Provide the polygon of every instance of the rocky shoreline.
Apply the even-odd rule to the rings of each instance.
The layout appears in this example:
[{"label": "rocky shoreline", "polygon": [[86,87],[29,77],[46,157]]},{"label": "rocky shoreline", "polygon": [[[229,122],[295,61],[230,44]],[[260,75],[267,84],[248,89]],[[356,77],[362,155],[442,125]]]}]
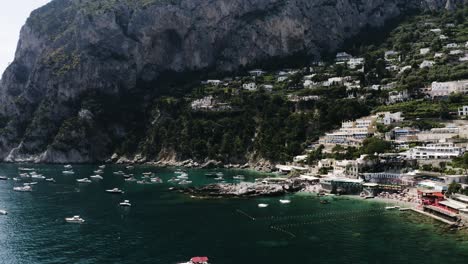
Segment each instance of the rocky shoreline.
[{"label": "rocky shoreline", "polygon": [[272,197],[285,195],[285,194],[298,192],[304,188],[302,184],[295,182],[287,182],[279,184],[266,184],[259,182],[252,183],[250,182],[242,182],[240,183],[221,183],[211,184],[200,187],[190,187],[174,189],[176,191],[193,196],[194,197],[205,198],[240,198],[265,197]]}]

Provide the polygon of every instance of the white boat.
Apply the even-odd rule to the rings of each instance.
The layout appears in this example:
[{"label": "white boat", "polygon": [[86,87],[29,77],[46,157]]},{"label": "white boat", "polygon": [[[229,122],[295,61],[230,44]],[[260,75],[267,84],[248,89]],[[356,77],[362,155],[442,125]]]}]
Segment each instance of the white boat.
[{"label": "white boat", "polygon": [[93,180],[101,180],[104,178],[102,176],[98,175],[93,175],[89,177]]},{"label": "white boat", "polygon": [[193,182],[191,181],[185,180],[181,180],[179,183],[179,185],[183,185],[190,184]]},{"label": "white boat", "polygon": [[221,181],[225,179],[221,176],[217,177],[213,179],[216,180]]},{"label": "white boat", "polygon": [[32,191],[32,187],[28,185],[29,186],[18,187],[14,187],[13,190],[19,192],[30,192]]},{"label": "white boat", "polygon": [[163,183],[163,180],[161,178],[157,177],[153,178],[152,177],[150,181],[153,183]]},{"label": "white boat", "polygon": [[134,166],[128,165],[130,166],[126,166],[126,169],[130,170],[134,168]]},{"label": "white boat", "polygon": [[65,218],[65,221],[69,223],[80,223],[80,224],[85,222],[85,220],[79,216],[77,214],[76,216]]},{"label": "white boat", "polygon": [[221,172],[217,172],[216,175],[220,177],[224,176],[225,175]]},{"label": "white boat", "polygon": [[50,182],[56,182],[54,178],[46,178],[45,181]]},{"label": "white boat", "polygon": [[129,177],[131,178],[126,178],[125,181],[128,182],[133,182],[137,181],[137,179],[133,177]]},{"label": "white boat", "polygon": [[23,186],[30,186],[35,185],[38,183],[36,182],[31,182],[29,183],[23,183]]},{"label": "white boat", "polygon": [[106,192],[116,194],[121,194],[125,193],[121,190],[117,188],[112,188],[114,189],[110,189],[106,190]]},{"label": "white boat", "polygon": [[176,177],[179,179],[188,179],[188,175],[187,174],[183,174]]},{"label": "white boat", "polygon": [[114,175],[122,175],[125,173],[122,171],[116,171],[118,172],[113,172]]},{"label": "white boat", "polygon": [[245,176],[241,175],[240,175],[233,176],[233,179],[240,180],[244,180],[245,178]]},{"label": "white boat", "polygon": [[280,203],[285,204],[289,204],[291,201],[287,199],[280,199],[280,201],[279,199]]},{"label": "white boat", "polygon": [[89,183],[93,182],[89,179],[87,178],[84,178],[80,179],[75,180],[79,183]]},{"label": "white boat", "polygon": [[72,165],[68,164],[69,165],[64,165],[64,168],[67,169],[71,169],[72,167]]},{"label": "white boat", "polygon": [[97,170],[95,170],[94,173],[97,174],[102,174],[105,172],[103,170],[99,169]]},{"label": "white boat", "polygon": [[0,215],[6,215],[9,213],[5,210],[0,210]]},{"label": "white boat", "polygon": [[97,168],[101,169],[105,169],[106,165],[101,165]]},{"label": "white boat", "polygon": [[124,200],[123,202],[119,203],[120,206],[124,206],[129,207],[131,206],[131,204],[129,200]]},{"label": "white boat", "polygon": [[154,174],[151,172],[143,172],[145,173],[141,173],[146,176],[150,176]]},{"label": "white boat", "polygon": [[30,178],[31,176],[27,173],[20,173],[19,176],[23,178]]},{"label": "white boat", "polygon": [[22,179],[15,177],[12,179],[15,181],[20,181]]},{"label": "white boat", "polygon": [[42,175],[38,174],[34,175],[32,175],[31,178],[34,179],[42,180],[46,179],[46,177]]},{"label": "white boat", "polygon": [[8,180],[8,177],[4,176],[0,176],[0,180]]},{"label": "white boat", "polygon": [[259,204],[258,205],[259,208],[264,208],[268,207],[268,204],[261,203]]},{"label": "white boat", "polygon": [[66,170],[61,172],[64,174],[70,175],[74,174],[74,171],[70,170]]},{"label": "white boat", "polygon": [[21,167],[17,169],[20,171],[32,171],[35,169],[31,168]]}]

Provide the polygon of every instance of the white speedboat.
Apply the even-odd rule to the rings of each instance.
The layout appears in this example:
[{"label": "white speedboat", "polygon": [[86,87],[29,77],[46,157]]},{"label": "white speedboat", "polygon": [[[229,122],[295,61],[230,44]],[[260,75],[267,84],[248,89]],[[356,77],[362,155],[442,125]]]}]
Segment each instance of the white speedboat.
[{"label": "white speedboat", "polygon": [[81,179],[80,179],[75,180],[79,183],[91,183],[92,181],[88,178],[83,178]]},{"label": "white speedboat", "polygon": [[31,178],[34,179],[40,180],[44,180],[47,178],[45,176],[38,174],[34,174],[36,175],[32,175]]},{"label": "white speedboat", "polygon": [[125,181],[128,182],[133,182],[137,181],[137,179],[133,177],[129,177],[131,178],[126,178]]},{"label": "white speedboat", "polygon": [[221,176],[217,176],[219,177],[214,178],[214,180],[221,181],[225,179]]},{"label": "white speedboat", "polygon": [[125,193],[121,190],[117,188],[112,188],[114,189],[110,189],[106,190],[106,192],[116,194],[121,194]]},{"label": "white speedboat", "polygon": [[19,176],[23,178],[30,178],[31,176],[27,173],[20,173]]},{"label": "white speedboat", "polygon": [[94,173],[97,174],[102,174],[105,172],[103,170],[99,169],[97,170],[95,170]]},{"label": "white speedboat", "polygon": [[103,177],[99,175],[93,175],[89,177],[93,180],[103,180]]},{"label": "white speedboat", "polygon": [[35,169],[31,168],[21,167],[17,169],[20,171],[32,171]]},{"label": "white speedboat", "polygon": [[126,169],[130,170],[134,168],[134,166],[128,165],[130,166],[126,166]]},{"label": "white speedboat", "polygon": [[76,216],[65,218],[65,221],[68,223],[80,223],[80,224],[85,222],[85,220],[79,216],[77,214]]},{"label": "white speedboat", "polygon": [[4,176],[0,176],[0,180],[8,180],[8,177]]},{"label": "white speedboat", "polygon": [[153,183],[163,183],[163,180],[161,178],[157,177],[153,178],[152,177],[150,181]]},{"label": "white speedboat", "polygon": [[27,186],[19,187],[14,187],[13,190],[19,192],[30,192],[32,191],[32,187],[28,185]]},{"label": "white speedboat", "polygon": [[15,181],[20,181],[22,179],[15,177],[12,179]]},{"label": "white speedboat", "polygon": [[56,182],[54,178],[46,178],[45,181],[50,182]]},{"label": "white speedboat", "polygon": [[245,176],[241,175],[240,175],[233,176],[233,179],[240,180],[244,180],[245,178]]},{"label": "white speedboat", "polygon": [[116,171],[118,172],[113,172],[114,175],[122,175],[125,173],[122,171]]},{"label": "white speedboat", "polygon": [[64,165],[64,168],[67,169],[71,169],[72,167],[72,165],[68,164],[69,165]]},{"label": "white speedboat", "polygon": [[268,204],[261,203],[259,204],[258,205],[259,208],[264,208],[268,207]]},{"label": "white speedboat", "polygon": [[289,204],[291,201],[287,199],[280,199],[280,201],[279,199],[280,203],[285,204]]},{"label": "white speedboat", "polygon": [[23,183],[23,186],[30,186],[35,185],[38,183],[36,182],[31,182],[29,183]]},{"label": "white speedboat", "polygon": [[143,172],[145,173],[141,173],[146,176],[150,176],[154,174],[151,172]]},{"label": "white speedboat", "polygon": [[181,180],[179,183],[179,185],[183,185],[190,184],[193,182],[191,181],[185,180]]},{"label": "white speedboat", "polygon": [[105,169],[106,165],[101,165],[97,167],[100,169]]},{"label": "white speedboat", "polygon": [[130,201],[128,200],[124,200],[123,202],[119,203],[119,206],[128,207],[132,206],[131,205]]},{"label": "white speedboat", "polygon": [[74,173],[74,171],[70,170],[66,170],[61,172],[64,174],[69,175],[73,175]]},{"label": "white speedboat", "polygon": [[5,210],[0,210],[0,215],[6,215],[9,213]]}]

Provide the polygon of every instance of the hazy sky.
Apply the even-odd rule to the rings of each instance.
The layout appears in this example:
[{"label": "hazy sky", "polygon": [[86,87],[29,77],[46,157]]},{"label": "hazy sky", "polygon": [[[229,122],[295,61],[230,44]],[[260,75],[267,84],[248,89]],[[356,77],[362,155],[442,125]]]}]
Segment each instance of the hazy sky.
[{"label": "hazy sky", "polygon": [[0,77],[3,73],[9,62],[13,60],[19,36],[20,29],[25,22],[31,12],[35,9],[49,2],[51,0],[9,0],[7,1],[3,1],[2,6],[0,9]]}]

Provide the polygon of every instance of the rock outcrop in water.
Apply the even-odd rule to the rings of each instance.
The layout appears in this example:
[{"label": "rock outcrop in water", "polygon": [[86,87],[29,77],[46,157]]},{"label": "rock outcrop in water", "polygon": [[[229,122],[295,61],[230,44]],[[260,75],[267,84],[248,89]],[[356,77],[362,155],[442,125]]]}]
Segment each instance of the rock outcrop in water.
[{"label": "rock outcrop in water", "polygon": [[[377,27],[384,25],[385,21],[410,10],[425,8],[445,8],[447,0],[184,0],[55,0],[45,6],[33,12],[22,30],[14,60],[2,76],[0,87],[0,159],[8,161],[61,162],[85,162],[108,159],[120,144],[131,136],[144,134],[145,122],[152,122],[143,118],[145,109],[156,95],[166,92],[157,84],[170,73],[185,73],[205,71],[231,71],[272,58],[282,58],[299,53],[317,58],[321,52],[334,50],[346,39],[368,26]],[[131,101],[138,97],[132,107],[123,106],[122,98]],[[96,101],[103,102],[108,108],[96,107]],[[450,7],[465,0],[452,0]]]}]

